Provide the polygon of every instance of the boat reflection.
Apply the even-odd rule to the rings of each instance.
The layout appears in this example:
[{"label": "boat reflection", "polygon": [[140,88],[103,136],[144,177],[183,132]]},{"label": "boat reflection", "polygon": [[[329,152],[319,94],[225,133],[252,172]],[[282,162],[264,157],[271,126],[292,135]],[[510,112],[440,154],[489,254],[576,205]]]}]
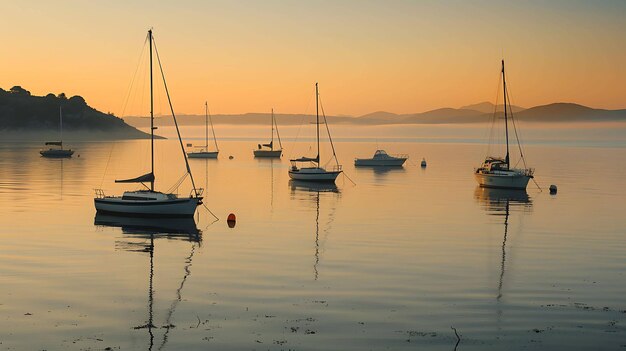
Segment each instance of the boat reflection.
[{"label": "boat reflection", "polygon": [[[155,332],[163,329],[162,339],[158,346],[157,350],[163,349],[167,343],[170,331],[176,326],[172,324],[172,318],[178,304],[182,299],[182,292],[185,284],[191,273],[192,260],[197,246],[201,245],[201,232],[197,227],[193,218],[142,218],[97,214],[95,218],[95,225],[99,226],[120,228],[125,236],[124,240],[116,240],[116,250],[145,253],[149,254],[149,269],[147,303],[147,320],[142,324],[132,328],[136,330],[148,330],[148,351],[154,350],[155,344]],[[165,315],[165,322],[160,326],[154,325],[154,275],[155,243],[158,239],[179,240],[184,240],[192,243],[189,253],[184,260],[183,276],[176,290],[176,295]]]},{"label": "boat reflection", "polygon": [[131,234],[139,237],[143,236],[147,238],[152,235],[172,239],[179,239],[199,242],[201,239],[201,231],[197,228],[196,223],[193,218],[151,218],[131,217],[97,213],[94,220],[94,224],[98,226],[116,227],[120,228],[124,234]]},{"label": "boat reflection", "polygon": [[503,285],[506,268],[506,259],[507,253],[506,248],[509,226],[509,217],[512,211],[522,210],[527,211],[532,209],[532,200],[525,190],[498,189],[477,187],[474,194],[475,198],[483,207],[487,211],[489,215],[498,216],[504,216],[503,227],[503,239],[501,249],[500,276],[499,274],[497,301],[502,298]]},{"label": "boat reflection", "polygon": [[290,180],[289,183],[291,190],[292,199],[297,198],[305,201],[309,203],[314,203],[316,212],[315,223],[315,247],[313,268],[314,274],[314,279],[318,280],[319,276],[319,272],[318,268],[320,261],[320,200],[323,195],[326,198],[331,198],[333,204],[328,215],[328,220],[324,225],[325,229],[323,231],[324,236],[322,241],[325,242],[329,233],[332,224],[335,218],[336,201],[334,201],[340,194],[339,190],[334,183],[322,183],[304,182],[296,180]]}]

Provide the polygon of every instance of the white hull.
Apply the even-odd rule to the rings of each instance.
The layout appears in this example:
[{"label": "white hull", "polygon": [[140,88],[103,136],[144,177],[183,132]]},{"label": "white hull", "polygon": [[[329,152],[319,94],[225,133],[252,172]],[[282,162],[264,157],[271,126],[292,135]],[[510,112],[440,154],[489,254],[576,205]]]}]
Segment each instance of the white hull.
[{"label": "white hull", "polygon": [[47,150],[41,150],[40,153],[43,157],[56,158],[67,158],[71,157],[74,153],[74,151],[69,149],[51,149]]},{"label": "white hull", "polygon": [[490,188],[511,189],[518,189],[525,190],[529,181],[532,177],[516,172],[500,172],[496,173],[491,173],[487,174],[483,173],[475,173],[475,177],[480,187]]},{"label": "white hull", "polygon": [[160,217],[164,216],[175,217],[192,217],[198,205],[201,204],[201,198],[179,198],[163,200],[124,200],[120,197],[105,197],[94,199],[96,210],[99,212],[106,213],[129,216],[156,216]]},{"label": "white hull", "polygon": [[397,158],[393,159],[386,159],[382,160],[372,159],[355,159],[355,166],[384,166],[382,167],[388,166],[386,167],[393,166],[402,166],[406,160],[406,158]]},{"label": "white hull", "polygon": [[281,157],[282,151],[283,150],[253,150],[254,156],[255,157],[270,157],[277,158]]},{"label": "white hull", "polygon": [[199,151],[201,152],[188,152],[187,155],[188,158],[212,158],[214,159],[218,157],[219,151],[208,152],[204,151]]},{"label": "white hull", "polygon": [[335,180],[342,171],[327,171],[322,168],[303,168],[295,170],[293,169],[289,170],[289,175],[291,179],[303,181],[320,182],[334,182]]}]

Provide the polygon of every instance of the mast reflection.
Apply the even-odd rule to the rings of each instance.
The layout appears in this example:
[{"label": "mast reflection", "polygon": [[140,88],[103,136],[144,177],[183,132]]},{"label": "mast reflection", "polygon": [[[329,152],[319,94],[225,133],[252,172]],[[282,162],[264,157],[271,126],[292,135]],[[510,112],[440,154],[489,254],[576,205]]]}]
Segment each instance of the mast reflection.
[{"label": "mast reflection", "polygon": [[[158,350],[163,349],[167,342],[170,330],[174,327],[171,321],[176,308],[182,299],[182,291],[187,280],[191,273],[192,260],[197,246],[201,245],[202,233],[197,227],[193,218],[141,218],[110,215],[98,213],[93,223],[98,226],[121,228],[124,239],[116,241],[116,249],[132,252],[149,253],[149,271],[147,305],[148,313],[147,320],[142,324],[132,328],[136,330],[146,329],[148,333],[148,351],[153,350],[155,343],[155,335],[154,331],[160,328],[165,330]],[[192,244],[189,255],[185,258],[184,274],[176,291],[176,296],[166,314],[165,324],[159,327],[154,324],[154,265],[155,243],[157,239],[179,240],[188,241]],[[135,241],[140,238],[144,241]]]},{"label": "mast reflection", "polygon": [[506,261],[507,255],[506,246],[508,237],[509,223],[509,217],[512,211],[528,211],[532,210],[532,200],[525,190],[498,189],[477,187],[474,194],[475,198],[479,203],[488,213],[488,215],[497,216],[504,216],[503,225],[503,239],[501,247],[501,252],[500,273],[498,281],[498,290],[497,298],[498,302],[502,297],[503,285],[506,269]]},{"label": "mast reflection", "polygon": [[[297,198],[309,202],[313,201],[315,204],[316,215],[315,220],[315,248],[313,269],[314,271],[314,279],[318,281],[319,274],[318,267],[320,260],[320,240],[319,236],[320,224],[320,199],[323,194],[328,194],[335,198],[339,197],[340,193],[335,183],[318,183],[306,182],[295,180],[290,180],[289,183],[291,190],[292,199]],[[333,206],[330,211],[329,218],[324,231],[327,234],[334,219],[335,206]]]}]

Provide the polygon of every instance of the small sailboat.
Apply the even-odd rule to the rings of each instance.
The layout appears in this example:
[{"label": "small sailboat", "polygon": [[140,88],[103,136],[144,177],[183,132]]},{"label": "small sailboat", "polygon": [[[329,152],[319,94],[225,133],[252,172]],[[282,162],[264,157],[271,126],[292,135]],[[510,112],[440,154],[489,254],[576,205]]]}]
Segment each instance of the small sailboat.
[{"label": "small sailboat", "polygon": [[[304,181],[317,182],[334,182],[337,177],[342,171],[342,167],[338,162],[334,149],[328,126],[324,115],[324,124],[325,124],[333,151],[333,157],[336,163],[330,171],[320,166],[320,134],[319,127],[320,123],[319,118],[319,96],[318,83],[316,83],[316,129],[317,155],[315,158],[303,157],[296,159],[290,159],[291,167],[288,172],[291,179]],[[297,167],[301,163],[308,163],[309,167]]]},{"label": "small sailboat", "polygon": [[[254,157],[273,157],[271,158],[281,157],[282,151],[282,144],[281,142],[277,124],[274,115],[273,109],[272,108],[271,117],[271,129],[272,133],[271,136],[271,140],[269,144],[258,144],[258,148],[254,151],[253,149]],[[275,126],[277,137],[278,137],[279,147],[278,149],[274,149],[274,128]]]},{"label": "small sailboat", "polygon": [[[106,213],[121,216],[131,216],[178,217],[192,217],[196,209],[202,202],[202,196],[203,189],[197,189],[186,156],[167,87],[159,59],[159,68],[164,81],[165,90],[171,110],[184,160],[186,165],[186,173],[180,181],[181,183],[186,176],[190,177],[193,188],[189,197],[180,197],[176,194],[155,191],[154,158],[154,119],[152,74],[153,59],[153,41],[152,30],[148,30],[148,37],[150,56],[150,111],[151,133],[151,172],[135,178],[114,181],[118,183],[140,183],[147,189],[128,191],[124,192],[122,196],[107,196],[102,189],[96,189],[96,195],[94,199],[95,207],[98,213]],[[155,45],[154,50],[158,58],[158,52]],[[144,183],[150,183],[149,187]]]},{"label": "small sailboat", "polygon": [[60,121],[59,123],[60,133],[60,137],[59,141],[51,141],[45,142],[45,146],[49,146],[49,148],[47,149],[40,150],[40,154],[44,157],[53,158],[70,158],[74,154],[74,150],[68,149],[63,149],[62,134],[62,108],[60,105],[59,110],[59,117]]},{"label": "small sailboat", "polygon": [[399,167],[403,165],[408,158],[408,155],[390,155],[384,150],[376,150],[376,151],[372,158],[355,158],[355,166],[376,166],[389,167],[394,166]]},{"label": "small sailboat", "polygon": [[[190,158],[218,158],[219,150],[211,117],[208,111],[208,104],[209,103],[205,102],[205,144],[200,151],[187,152],[187,156]],[[210,125],[215,145],[215,151],[209,151],[208,143],[208,139],[209,139],[208,135],[209,123]]]},{"label": "small sailboat", "polygon": [[[475,169],[474,174],[479,186],[489,188],[516,189],[526,189],[529,180],[533,178],[534,169],[526,167],[526,163],[522,152],[521,145],[517,133],[512,111],[507,105],[508,93],[506,85],[504,61],[502,59],[502,81],[503,85],[505,134],[506,146],[506,154],[504,158],[488,156],[480,167]],[[520,158],[524,165],[524,168],[512,168],[510,164],[509,141],[509,117],[512,122],[520,152]],[[496,119],[494,117],[494,125]]]}]

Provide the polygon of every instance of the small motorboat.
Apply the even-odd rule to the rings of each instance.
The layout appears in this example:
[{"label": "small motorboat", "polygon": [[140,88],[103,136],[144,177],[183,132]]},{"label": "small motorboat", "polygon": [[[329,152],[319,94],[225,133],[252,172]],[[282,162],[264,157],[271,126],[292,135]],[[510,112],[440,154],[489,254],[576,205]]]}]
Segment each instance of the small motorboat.
[{"label": "small motorboat", "polygon": [[423,168],[427,167],[427,163],[425,159],[426,158],[423,158],[420,165],[421,165],[422,169]]},{"label": "small motorboat", "polygon": [[355,158],[355,166],[402,166],[407,159],[408,159],[408,155],[391,155],[387,154],[385,150],[377,150],[372,158]]}]

